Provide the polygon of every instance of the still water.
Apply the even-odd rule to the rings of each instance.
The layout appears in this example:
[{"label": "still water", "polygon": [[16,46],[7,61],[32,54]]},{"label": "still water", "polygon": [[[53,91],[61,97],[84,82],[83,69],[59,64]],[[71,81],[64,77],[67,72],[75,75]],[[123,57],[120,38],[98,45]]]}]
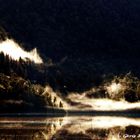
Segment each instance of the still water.
[{"label": "still water", "polygon": [[82,116],[80,117],[71,117],[39,118],[40,117],[34,118],[25,117],[23,118],[1,118],[0,121],[0,140],[139,140],[140,138],[140,119],[138,118],[113,117],[105,117],[101,116],[97,117],[96,116],[92,117],[86,117]]}]

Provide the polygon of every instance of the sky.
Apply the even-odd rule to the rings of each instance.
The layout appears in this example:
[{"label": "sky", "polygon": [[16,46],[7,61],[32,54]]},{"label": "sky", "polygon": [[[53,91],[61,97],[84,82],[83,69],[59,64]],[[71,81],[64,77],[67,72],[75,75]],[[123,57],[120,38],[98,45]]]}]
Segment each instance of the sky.
[{"label": "sky", "polygon": [[[8,3],[2,0],[0,2],[0,22],[2,26],[4,26],[9,33],[13,37],[19,41],[29,45],[25,45],[26,49],[30,48],[38,47],[40,51],[44,51],[47,56],[52,58],[57,61],[66,56],[73,57],[83,57],[83,55],[86,57],[94,55],[100,55],[102,50],[103,51],[111,56],[112,52],[116,57],[124,56],[128,57],[125,53],[128,49],[135,48],[137,53],[140,43],[139,36],[140,31],[139,26],[140,17],[139,19],[140,12],[139,7],[140,2],[136,0],[131,1],[129,0],[120,1],[114,0],[110,1],[104,0],[106,1],[100,0],[99,1],[93,0],[86,0],[88,1],[80,0],[60,0],[62,1],[56,0],[51,1],[49,0],[26,0],[22,2],[18,0],[12,0]],[[130,51],[129,51],[130,55],[135,55]],[[122,51],[123,55],[118,56]]]}]

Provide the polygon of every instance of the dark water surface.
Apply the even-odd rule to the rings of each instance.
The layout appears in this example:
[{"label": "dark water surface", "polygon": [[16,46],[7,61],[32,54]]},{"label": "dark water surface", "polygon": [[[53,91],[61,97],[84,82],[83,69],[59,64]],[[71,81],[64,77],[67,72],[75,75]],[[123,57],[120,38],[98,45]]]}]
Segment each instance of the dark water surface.
[{"label": "dark water surface", "polygon": [[84,117],[83,115],[82,117],[78,116],[79,117],[57,117],[53,118],[37,117],[27,117],[21,118],[23,117],[17,118],[13,117],[7,118],[6,117],[0,118],[0,140],[128,140],[126,139],[133,140],[139,140],[140,138],[140,119],[138,118],[115,117],[103,116],[94,117],[88,116]]}]

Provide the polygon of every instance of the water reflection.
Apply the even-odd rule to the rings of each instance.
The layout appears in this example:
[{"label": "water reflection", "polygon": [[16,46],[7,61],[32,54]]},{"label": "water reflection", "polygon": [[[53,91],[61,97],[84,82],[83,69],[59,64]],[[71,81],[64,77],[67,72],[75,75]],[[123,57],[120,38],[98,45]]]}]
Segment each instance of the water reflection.
[{"label": "water reflection", "polygon": [[136,140],[140,139],[140,119],[134,118],[112,117],[68,117],[60,118],[62,117],[58,118],[18,118],[20,119],[14,118],[4,118],[0,119],[0,139],[7,140],[60,140],[96,140],[127,140],[136,139]]}]

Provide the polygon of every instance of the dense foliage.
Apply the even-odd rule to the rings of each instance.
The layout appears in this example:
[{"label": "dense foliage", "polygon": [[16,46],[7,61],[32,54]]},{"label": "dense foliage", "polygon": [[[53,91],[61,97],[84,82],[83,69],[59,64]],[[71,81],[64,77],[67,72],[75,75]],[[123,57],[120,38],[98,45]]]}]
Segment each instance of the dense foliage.
[{"label": "dense foliage", "polygon": [[49,107],[61,108],[64,106],[59,98],[60,102],[58,107],[58,105],[56,105],[56,101],[57,101],[59,97],[57,95],[55,98],[55,102],[52,96],[51,92],[50,92],[43,94],[45,91],[44,87],[38,84],[33,84],[28,80],[26,80],[14,73],[9,76],[6,75],[2,73],[0,73],[0,104],[1,106],[0,111],[5,112],[38,112],[47,111],[48,106]]}]

